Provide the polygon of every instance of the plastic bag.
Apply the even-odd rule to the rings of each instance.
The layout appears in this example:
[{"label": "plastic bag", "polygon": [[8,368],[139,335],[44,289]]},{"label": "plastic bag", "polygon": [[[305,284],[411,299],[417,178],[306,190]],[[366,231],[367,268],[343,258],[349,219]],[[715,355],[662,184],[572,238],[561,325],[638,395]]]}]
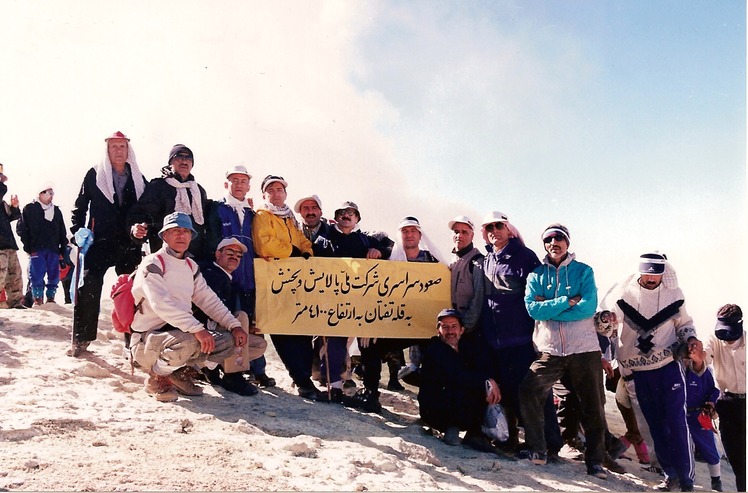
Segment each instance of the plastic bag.
[{"label": "plastic bag", "polygon": [[509,432],[508,425],[504,409],[499,403],[487,407],[483,423],[481,429],[484,434],[490,438],[503,442],[509,438]]}]

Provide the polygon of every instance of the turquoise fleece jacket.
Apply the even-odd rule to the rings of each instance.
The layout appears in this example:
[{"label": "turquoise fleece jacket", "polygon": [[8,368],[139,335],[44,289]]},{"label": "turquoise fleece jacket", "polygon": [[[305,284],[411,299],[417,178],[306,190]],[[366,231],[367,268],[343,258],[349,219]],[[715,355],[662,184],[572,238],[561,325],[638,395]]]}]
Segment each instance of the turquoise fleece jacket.
[{"label": "turquoise fleece jacket", "polygon": [[[525,293],[525,305],[530,316],[536,321],[533,341],[538,351],[556,356],[563,356],[600,350],[593,318],[597,308],[597,291],[592,268],[583,263],[576,261],[574,253],[570,253],[558,268],[549,263],[547,255],[542,264],[528,275]],[[572,308],[569,304],[569,299],[577,295],[581,296],[581,301]]]}]

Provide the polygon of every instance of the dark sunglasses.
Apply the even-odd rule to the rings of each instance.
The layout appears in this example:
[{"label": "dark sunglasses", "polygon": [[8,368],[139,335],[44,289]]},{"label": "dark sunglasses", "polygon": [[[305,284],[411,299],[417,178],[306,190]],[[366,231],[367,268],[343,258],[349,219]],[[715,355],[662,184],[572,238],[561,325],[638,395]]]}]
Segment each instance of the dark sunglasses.
[{"label": "dark sunglasses", "polygon": [[566,241],[566,240],[565,236],[559,233],[555,235],[547,237],[542,241],[546,244],[547,244],[551,242],[551,240],[555,240],[557,243],[562,241]]},{"label": "dark sunglasses", "polygon": [[499,231],[503,229],[504,229],[505,225],[503,222],[497,222],[495,223],[487,224],[485,227],[486,231],[490,232],[495,230]]}]

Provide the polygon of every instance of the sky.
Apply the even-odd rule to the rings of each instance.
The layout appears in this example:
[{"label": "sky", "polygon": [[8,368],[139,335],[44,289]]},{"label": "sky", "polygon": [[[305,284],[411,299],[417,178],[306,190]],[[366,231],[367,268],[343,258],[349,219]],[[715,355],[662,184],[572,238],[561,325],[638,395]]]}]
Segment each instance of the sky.
[{"label": "sky", "polygon": [[478,223],[493,209],[506,214],[538,256],[544,255],[540,234],[549,223],[561,222],[571,230],[571,251],[594,268],[600,294],[636,269],[639,255],[655,249],[666,253],[675,269],[700,334],[712,330],[717,309],[728,301],[748,308],[746,165],[746,12],[744,1],[445,1],[219,1],[30,1],[0,0],[0,154],[10,189],[25,204],[34,199],[41,184],[51,179],[66,220],[85,172],[103,158],[105,137],[118,129],[129,136],[141,170],[148,178],[158,177],[172,144],[185,143],[195,152],[194,176],[213,199],[223,196],[224,170],[241,163],[253,174],[251,197],[261,205],[260,182],[267,173],[286,177],[289,204],[313,192],[320,196],[327,216],[345,199],[359,204],[363,229],[395,232],[401,217],[418,216],[426,233],[446,253],[452,248],[447,221],[463,213]]}]

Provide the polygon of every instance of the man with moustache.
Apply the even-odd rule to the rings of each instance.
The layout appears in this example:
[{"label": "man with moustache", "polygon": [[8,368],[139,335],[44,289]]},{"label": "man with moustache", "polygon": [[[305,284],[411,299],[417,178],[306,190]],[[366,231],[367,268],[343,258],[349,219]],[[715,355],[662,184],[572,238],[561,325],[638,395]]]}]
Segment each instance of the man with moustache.
[{"label": "man with moustache", "polygon": [[605,454],[604,433],[606,426],[604,409],[602,357],[593,318],[597,307],[597,291],[592,268],[576,260],[574,253],[569,252],[570,234],[566,226],[556,223],[547,227],[541,235],[547,254],[542,264],[534,269],[527,277],[524,301],[528,313],[536,322],[533,341],[540,355],[532,364],[520,386],[520,411],[525,424],[527,456],[534,464],[543,465],[548,460],[543,409],[549,392],[556,381],[565,376],[570,380],[581,402],[581,419],[586,435],[585,461],[587,474],[602,479],[607,479],[607,474],[602,466]]},{"label": "man with moustache", "polygon": [[319,236],[326,237],[331,227],[323,216],[321,201],[318,195],[314,194],[306,197],[303,197],[296,202],[293,210],[302,217],[302,231],[313,245]]},{"label": "man with moustache", "polygon": [[141,246],[130,238],[127,223],[128,213],[144,192],[147,182],[139,170],[134,151],[127,136],[118,131],[105,139],[106,149],[101,162],[87,172],[74,205],[70,231],[82,241],[94,236],[85,256],[85,265],[82,273],[83,283],[79,290],[73,312],[72,346],[68,351],[68,356],[77,357],[88,348],[90,342],[96,339],[102,286],[104,277],[109,268],[114,267],[117,275],[132,273],[141,261]]},{"label": "man with moustache", "polygon": [[[358,207],[354,202],[345,201],[335,210],[334,215],[336,223],[328,229],[326,236],[320,236],[315,240],[315,256],[379,259],[383,257],[383,248],[378,240],[356,229],[361,217]],[[352,397],[344,396],[342,391],[343,383],[339,370],[343,367],[347,350],[347,337],[327,337],[327,361],[321,361],[320,370],[323,375],[327,374],[326,368],[329,363],[330,385],[332,389],[332,400],[353,407],[360,407],[368,411],[378,412],[381,408],[378,401],[378,391],[374,392],[367,386],[366,365],[367,344],[359,342],[365,374],[364,383],[367,388]],[[381,359],[377,368],[381,371]]]},{"label": "man with moustache", "polygon": [[686,390],[683,365],[678,354],[688,353],[688,348],[700,345],[692,319],[686,310],[684,296],[677,284],[677,279],[664,254],[653,252],[640,255],[638,274],[633,275],[609,292],[601,304],[602,309],[610,312],[607,325],[598,322],[598,330],[607,337],[619,323],[618,363],[625,369],[632,372],[637,398],[649,428],[658,460],[666,478],[656,489],[664,491],[692,491],[694,480],[694,460],[690,445],[691,439],[686,417]]}]

